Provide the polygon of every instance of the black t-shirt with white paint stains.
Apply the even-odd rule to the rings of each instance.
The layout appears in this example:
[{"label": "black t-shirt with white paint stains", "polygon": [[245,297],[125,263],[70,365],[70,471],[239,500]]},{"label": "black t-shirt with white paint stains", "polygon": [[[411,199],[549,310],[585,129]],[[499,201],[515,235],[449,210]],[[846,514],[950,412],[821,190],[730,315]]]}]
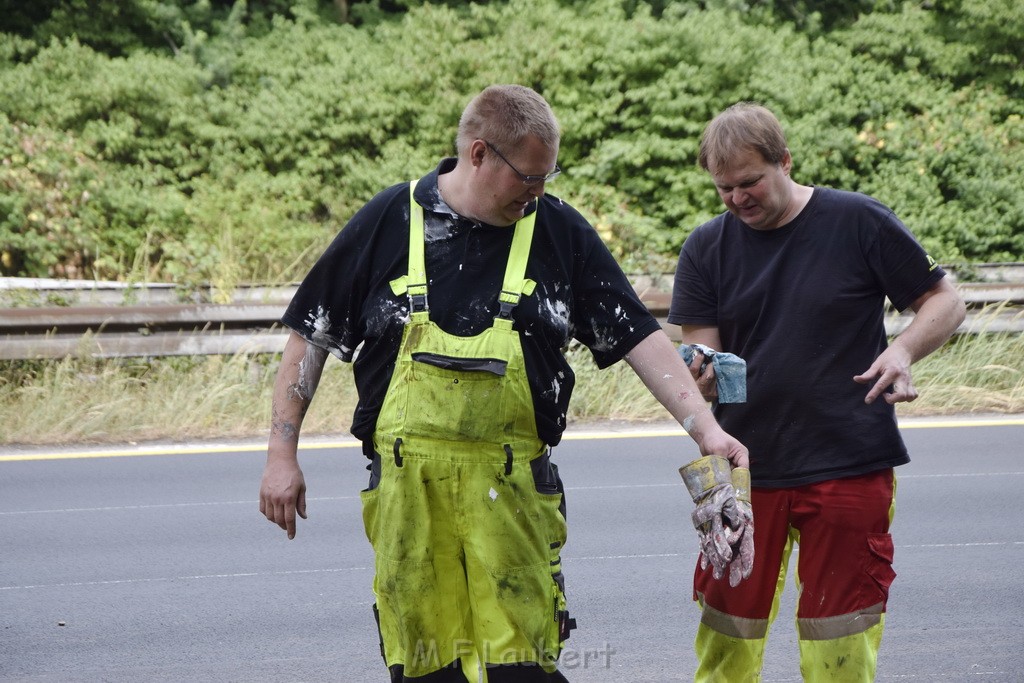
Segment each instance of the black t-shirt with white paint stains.
[{"label": "black t-shirt with white paint stains", "polygon": [[[564,428],[575,377],[562,352],[573,338],[589,348],[599,368],[613,364],[659,327],[594,229],[574,208],[547,193],[540,200],[526,277],[538,283],[533,294],[523,298],[513,314],[514,326],[520,333],[540,438],[551,446],[558,443]],[[391,377],[409,308],[407,295],[396,296],[388,283],[408,272],[409,183],[401,183],[379,193],[354,215],[302,282],[281,322],[342,360],[352,361],[359,400],[350,431],[363,441],[370,439]],[[461,336],[476,335],[493,324],[513,233],[512,229],[477,224],[454,213],[439,196],[437,176],[454,168],[455,159],[447,159],[416,184],[415,199],[424,208],[426,261],[430,318],[448,333]]]}]

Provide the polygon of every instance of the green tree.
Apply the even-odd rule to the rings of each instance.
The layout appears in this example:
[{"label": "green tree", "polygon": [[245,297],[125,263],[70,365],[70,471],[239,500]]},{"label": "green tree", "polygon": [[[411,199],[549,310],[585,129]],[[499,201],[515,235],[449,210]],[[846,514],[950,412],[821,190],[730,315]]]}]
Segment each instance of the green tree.
[{"label": "green tree", "polygon": [[[975,61],[987,49],[995,63],[1007,62],[1019,30],[1013,3],[883,7],[811,26],[766,3],[519,0],[497,3],[350,3],[350,23],[339,20],[340,5],[319,0],[240,2],[134,0],[103,4],[76,29],[70,19],[75,2],[42,3],[0,20],[0,238],[3,274],[158,278],[188,282],[282,281],[298,277],[358,207],[382,187],[418,176],[454,149],[454,125],[468,98],[491,82],[519,82],[536,88],[552,103],[565,131],[559,160],[566,173],[547,190],[578,205],[628,268],[669,268],[689,231],[723,209],[714,187],[696,163],[699,135],[712,115],[738,100],[759,100],[777,112],[788,130],[799,181],[869,192],[894,208],[940,260],[1003,260],[1024,254],[1024,149],[1015,71],[982,79]],[[984,10],[985,20],[951,40],[951,27]],[[116,17],[126,18],[116,31],[100,30]]]}]

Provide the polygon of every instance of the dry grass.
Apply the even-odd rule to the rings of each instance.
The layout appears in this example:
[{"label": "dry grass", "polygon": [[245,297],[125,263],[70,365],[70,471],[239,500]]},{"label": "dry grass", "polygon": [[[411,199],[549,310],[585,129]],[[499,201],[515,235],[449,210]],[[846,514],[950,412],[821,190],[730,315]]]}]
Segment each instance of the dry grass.
[{"label": "dry grass", "polygon": [[[174,440],[259,437],[267,433],[276,358],[240,355],[232,357],[169,358],[146,361],[98,362],[71,358],[58,362],[31,362],[9,366],[0,378],[0,444],[77,444],[144,441],[162,439]],[[340,433],[347,430],[356,401],[349,365],[329,362],[321,386],[322,393],[306,421],[309,433]]]},{"label": "dry grass", "polygon": [[[265,438],[277,357],[239,355],[234,357],[202,357],[98,362],[74,357],[58,362],[16,362],[0,366],[0,444],[50,445],[235,438]],[[974,413],[1024,414],[1024,335],[1005,333],[960,336],[914,367],[920,398],[914,403],[899,405],[899,415],[914,416]],[[570,423],[604,420],[629,421],[662,421],[670,418],[624,362],[599,372],[585,349],[570,351],[570,360],[578,376],[569,417]],[[348,431],[356,401],[350,365],[330,360],[303,430],[306,435],[342,434]]]}]

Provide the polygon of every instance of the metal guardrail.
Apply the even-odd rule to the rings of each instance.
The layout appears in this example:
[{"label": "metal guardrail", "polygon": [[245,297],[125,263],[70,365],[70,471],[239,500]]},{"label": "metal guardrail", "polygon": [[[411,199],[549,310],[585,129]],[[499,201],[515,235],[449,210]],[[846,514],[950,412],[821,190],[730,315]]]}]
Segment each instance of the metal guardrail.
[{"label": "metal guardrail", "polygon": [[286,304],[178,305],[161,304],[149,306],[8,309],[0,312],[0,360],[44,358],[60,358],[70,355],[112,357],[190,355],[217,355],[243,353],[274,353],[283,350],[287,332],[278,325]]},{"label": "metal guardrail", "polygon": [[[100,358],[187,355],[231,355],[241,353],[280,353],[289,332],[278,323],[296,287],[241,287],[232,292],[232,304],[202,303],[209,295],[192,293],[184,303],[181,290],[171,285],[155,285],[0,278],[0,360],[49,359],[77,356]],[[955,283],[969,306],[968,317],[957,333],[1002,332],[1024,333],[1024,263],[975,265],[971,270],[982,276],[976,281]],[[665,322],[671,297],[672,274],[657,276],[635,276],[632,283],[641,299],[658,319],[673,341],[680,341],[680,328]],[[887,330],[894,335],[906,327],[912,316],[893,313],[886,319]]]}]

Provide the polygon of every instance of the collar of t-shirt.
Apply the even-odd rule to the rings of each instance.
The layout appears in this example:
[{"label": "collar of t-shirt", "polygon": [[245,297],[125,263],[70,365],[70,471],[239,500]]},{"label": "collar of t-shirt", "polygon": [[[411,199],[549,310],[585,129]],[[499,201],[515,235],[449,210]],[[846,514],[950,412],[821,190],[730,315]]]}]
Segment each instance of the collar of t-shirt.
[{"label": "collar of t-shirt", "polygon": [[453,171],[458,161],[457,157],[446,157],[441,160],[436,168],[421,179],[414,190],[414,199],[427,211],[452,217],[458,222],[463,222],[473,227],[498,228],[503,226],[495,226],[470,219],[459,214],[445,202],[440,193],[438,185],[438,176]]}]

